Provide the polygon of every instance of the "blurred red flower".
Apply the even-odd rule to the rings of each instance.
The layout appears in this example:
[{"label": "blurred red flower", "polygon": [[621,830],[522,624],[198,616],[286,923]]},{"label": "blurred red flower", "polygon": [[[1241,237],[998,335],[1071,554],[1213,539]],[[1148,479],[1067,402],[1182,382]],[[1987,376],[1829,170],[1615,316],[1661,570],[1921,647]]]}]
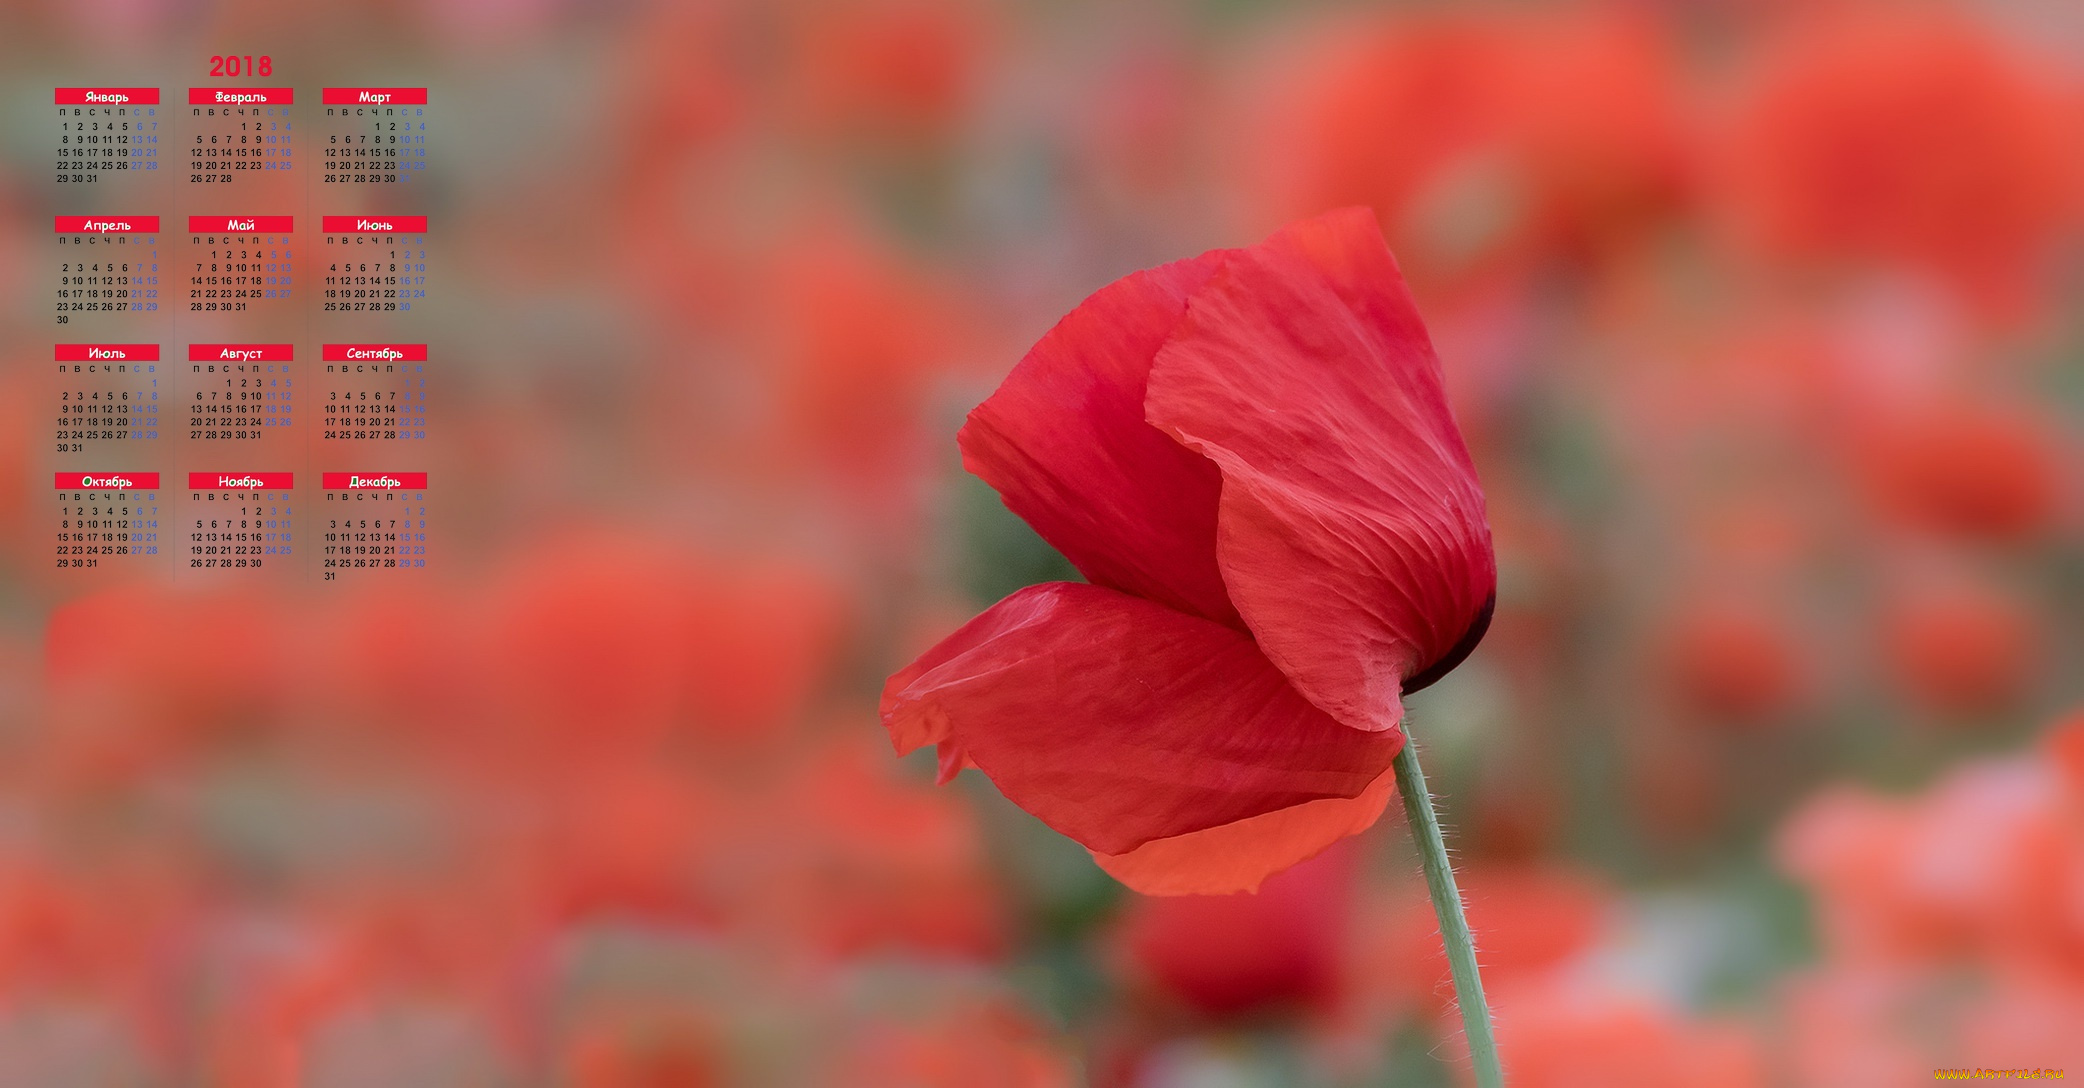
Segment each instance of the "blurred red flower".
[{"label": "blurred red flower", "polygon": [[1755,1037],[1737,1024],[1686,1022],[1650,1001],[1557,984],[1503,994],[1499,1001],[1499,1044],[1509,1082],[1521,1088],[1567,1088],[1595,1084],[1607,1088],[1761,1088],[1770,1082],[1763,1053]]},{"label": "blurred red flower", "polygon": [[1727,773],[1727,756],[1716,749],[1748,743],[1754,738],[1721,738],[1696,730],[1674,730],[1654,721],[1630,735],[1623,754],[1624,782],[1631,815],[1649,843],[1661,848],[1683,848],[1700,842],[1716,830],[1741,795]]},{"label": "blurred red flower", "polygon": [[[303,630],[317,648],[302,668],[298,711],[319,723],[356,732],[381,729],[407,744],[430,744],[433,738],[453,739],[472,714],[479,691],[470,656],[474,648],[467,636],[469,610],[449,587],[438,585],[377,585],[354,591],[305,616]],[[350,703],[335,698],[327,678],[353,675],[367,698]],[[369,715],[365,703],[379,700],[386,712]]]},{"label": "blurred red flower", "polygon": [[745,855],[733,869],[715,874],[737,922],[747,931],[770,935],[781,948],[833,959],[899,951],[916,955],[988,960],[1007,944],[1000,892],[993,884],[982,837],[964,800],[900,776],[890,762],[848,742],[799,756],[788,779],[746,798]]},{"label": "blurred red flower", "polygon": [[[813,694],[841,634],[846,609],[839,588],[814,567],[778,556],[756,559],[702,554],[641,530],[594,528],[558,533],[516,559],[505,580],[491,589],[481,636],[486,672],[511,709],[497,724],[508,742],[535,740],[562,751],[599,751],[658,743],[682,722],[712,746],[758,738],[789,724]],[[600,562],[575,564],[564,561],[572,553],[601,556]]]},{"label": "blurred red flower", "polygon": [[649,920],[669,923],[703,916],[705,906],[696,891],[696,876],[707,846],[723,831],[717,803],[686,778],[640,765],[619,763],[573,768],[557,781],[548,861],[562,912],[567,918],[621,912]]},{"label": "blurred red flower", "polygon": [[2049,531],[2057,518],[2061,495],[2061,441],[2047,420],[2027,411],[1964,403],[1953,399],[1936,402],[1877,425],[1866,443],[1866,474],[1884,512],[1900,523],[1973,540],[2014,540]]},{"label": "blurred red flower", "polygon": [[1688,603],[1672,620],[1662,636],[1674,691],[1684,706],[1714,722],[1761,723],[1786,713],[1803,695],[1807,678],[1797,635],[1786,620],[1753,601],[1718,600]]},{"label": "blurred red flower", "polygon": [[2084,709],[2071,714],[2050,731],[2047,741],[2047,750],[2052,761],[2062,775],[2071,794],[2080,808],[2084,808]]},{"label": "blurred red flower", "polygon": [[2050,245],[2077,227],[2084,181],[2071,92],[2036,69],[2035,60],[1974,23],[1929,7],[1912,16],[1890,6],[1850,5],[1850,12],[1819,19],[1786,37],[1761,61],[1755,84],[1737,111],[1718,170],[1736,226],[1750,245],[1777,257],[1899,261],[1933,273],[1978,302],[2008,306],[2022,302]]},{"label": "blurred red flower", "polygon": [[185,593],[136,584],[77,598],[52,611],[44,640],[47,682],[54,693],[46,773],[67,781],[122,779],[204,747],[272,727],[289,699],[288,615],[280,603],[256,592]]},{"label": "blurred red flower", "polygon": [[2084,876],[2084,839],[2070,819],[2055,775],[2045,765],[2025,760],[1975,762],[1952,771],[1921,796],[1888,799],[1854,787],[1833,787],[1803,807],[1783,827],[1777,847],[1782,866],[1815,893],[1825,947],[1833,958],[1847,962],[1942,962],[1961,957],[1991,961],[2009,959],[2043,968],[2064,964],[2084,975],[2084,921],[2073,916],[2079,878]]},{"label": "blurred red flower", "polygon": [[1907,590],[1884,613],[1883,647],[1897,683],[1920,705],[1946,715],[1959,716],[1999,710],[2021,698],[2036,672],[2038,645],[2034,618],[2023,604],[1994,589],[1970,584],[1918,587]]},{"label": "blurred red flower", "polygon": [[1045,336],[961,431],[965,463],[1092,581],[1031,586],[1002,601],[889,679],[881,714],[900,752],[938,744],[945,777],[969,763],[989,774],[1009,798],[1093,851],[1103,867],[1133,887],[1154,894],[1239,891],[1371,824],[1388,801],[1404,691],[1426,685],[1472,650],[1488,619],[1497,577],[1480,488],[1445,401],[1438,360],[1371,214],[1352,208],[1285,228],[1259,247],[1211,253],[1126,277],[1089,298]]},{"label": "blurred red flower", "polygon": [[1257,894],[1139,898],[1130,904],[1119,937],[1130,974],[1165,1001],[1179,1004],[1204,1016],[1219,1018],[1286,1009],[1322,1010],[1339,997],[1357,881],[1357,854],[1343,844],[1268,879]]},{"label": "blurred red flower", "polygon": [[859,1088],[968,1088],[979,1084],[1010,1088],[1067,1088],[1080,1082],[1071,1063],[1022,1010],[1001,998],[972,996],[959,1005],[943,997],[929,1007],[864,1023],[840,1044],[817,1083],[842,1084]]},{"label": "blurred red flower", "polygon": [[729,1065],[722,1053],[724,1048],[712,1038],[716,1030],[697,1014],[684,1010],[616,1009],[596,1013],[574,1030],[564,1049],[561,1065],[570,1088],[710,1088],[728,1083]]},{"label": "blurred red flower", "polygon": [[828,473],[868,505],[887,503],[890,490],[916,470],[925,446],[920,426],[933,382],[963,356],[971,333],[964,316],[971,308],[958,290],[922,264],[843,213],[807,215],[814,225],[777,245],[756,281],[762,293],[748,314],[750,348],[764,361],[774,397],[774,450],[764,458],[745,458],[751,471],[762,471],[767,460],[787,469],[807,465]]},{"label": "blurred red flower", "polygon": [[[1488,987],[1500,991],[1540,978],[1591,948],[1614,918],[1615,895],[1593,877],[1555,862],[1464,865],[1457,876]],[[1447,964],[1430,900],[1422,886],[1412,882],[1366,912],[1371,921],[1363,937],[1355,982],[1387,1007],[1446,1011],[1452,991]]]},{"label": "blurred red flower", "polygon": [[1373,207],[1423,297],[1523,275],[1544,259],[1592,260],[1637,242],[1680,207],[1688,186],[1677,70],[1667,28],[1639,15],[1594,12],[1581,8],[1564,11],[1496,10],[1397,17],[1356,26],[1337,24],[1296,51],[1271,82],[1261,139],[1251,142],[1255,160],[1275,175],[1267,182],[1276,214],[1291,215],[1354,202]]},{"label": "blurred red flower", "polygon": [[961,0],[818,0],[789,6],[786,26],[791,53],[785,69],[787,104],[808,135],[887,141],[902,147],[942,139],[961,118],[970,101],[992,37],[991,9]]},{"label": "blurred red flower", "polygon": [[1954,767],[1920,792],[1893,798],[1850,786],[1831,787],[1797,811],[1782,829],[1777,846],[1781,866],[1812,893],[1819,913],[1823,963],[1783,987],[1790,1064],[1799,1084],[1890,1083],[1974,1056],[1984,1065],[2062,1067],[2084,1061],[2084,1037],[2075,1029],[2084,1013],[2084,804],[2084,784],[2073,765],[2084,748],[2084,723],[2072,718],[2051,729],[2038,751],[2008,758],[1979,760]]},{"label": "blurred red flower", "polygon": [[[0,396],[0,525],[20,526],[30,492],[26,482],[32,477],[32,430],[29,398],[18,395]],[[0,547],[12,548],[27,543],[16,533],[0,534]]]}]

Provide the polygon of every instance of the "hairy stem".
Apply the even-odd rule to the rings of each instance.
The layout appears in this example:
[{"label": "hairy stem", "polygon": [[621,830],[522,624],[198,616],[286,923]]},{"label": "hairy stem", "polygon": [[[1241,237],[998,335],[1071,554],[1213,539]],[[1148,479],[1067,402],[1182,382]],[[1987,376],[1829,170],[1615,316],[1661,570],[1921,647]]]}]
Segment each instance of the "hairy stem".
[{"label": "hairy stem", "polygon": [[1502,1088],[1503,1082],[1487,1003],[1483,991],[1473,942],[1439,825],[1407,724],[1406,741],[1392,765],[1411,833],[1421,856],[1425,878],[1449,962],[1478,1088]]}]

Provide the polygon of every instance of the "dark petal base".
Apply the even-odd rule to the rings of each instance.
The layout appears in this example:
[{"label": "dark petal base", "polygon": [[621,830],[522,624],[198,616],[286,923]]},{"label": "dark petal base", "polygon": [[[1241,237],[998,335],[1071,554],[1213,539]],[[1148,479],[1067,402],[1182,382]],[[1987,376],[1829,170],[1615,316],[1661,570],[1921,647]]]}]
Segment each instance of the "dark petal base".
[{"label": "dark petal base", "polygon": [[1462,663],[1476,648],[1486,633],[1493,616],[1496,600],[1496,593],[1494,589],[1461,639],[1441,658],[1420,672],[1405,680],[1402,690],[1407,695],[1421,690],[1436,682]]}]

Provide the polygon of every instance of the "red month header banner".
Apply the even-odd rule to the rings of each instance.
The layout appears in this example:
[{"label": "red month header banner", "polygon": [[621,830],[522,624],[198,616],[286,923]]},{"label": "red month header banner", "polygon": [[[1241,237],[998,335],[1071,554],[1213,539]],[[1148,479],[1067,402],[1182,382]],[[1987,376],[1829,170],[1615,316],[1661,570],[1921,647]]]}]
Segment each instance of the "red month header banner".
[{"label": "red month header banner", "polygon": [[427,487],[428,474],[424,472],[327,472],[322,474],[322,487],[328,490],[358,490],[362,489],[381,490],[402,489],[421,490]]},{"label": "red month header banner", "polygon": [[293,216],[189,216],[188,221],[188,233],[290,233],[294,231]]},{"label": "red month header banner", "polygon": [[288,87],[266,88],[205,88],[189,88],[188,99],[190,105],[220,105],[227,106],[250,105],[293,105],[294,90]]},{"label": "red month header banner", "polygon": [[160,347],[157,343],[141,344],[84,343],[80,344],[55,344],[55,362],[103,361],[120,362],[129,361],[157,361],[160,357]]},{"label": "red month header banner", "polygon": [[188,350],[188,360],[192,362],[261,362],[294,361],[294,344],[190,344]]},{"label": "red month header banner", "polygon": [[290,472],[189,472],[188,477],[188,488],[194,490],[288,490],[294,488],[294,474]]},{"label": "red month header banner", "polygon": [[160,101],[160,90],[156,87],[75,87],[77,88],[55,88],[55,104],[64,105],[157,105]]},{"label": "red month header banner", "polygon": [[55,474],[55,486],[57,490],[118,490],[141,489],[156,490],[159,486],[159,472],[146,472],[108,471],[89,473],[71,473],[61,472]]},{"label": "red month header banner", "polygon": [[322,345],[322,360],[327,361],[390,362],[404,361],[419,362],[427,361],[427,344],[332,344]]},{"label": "red month header banner", "polygon": [[147,216],[94,215],[90,216],[55,216],[55,233],[158,233],[160,216]]},{"label": "red month header banner", "polygon": [[422,233],[427,230],[427,217],[423,215],[417,216],[387,216],[374,215],[370,216],[322,216],[322,231],[326,233],[390,233],[395,232]]},{"label": "red month header banner", "polygon": [[325,87],[322,92],[322,103],[328,105],[425,105],[428,101],[428,88],[382,87]]},{"label": "red month header banner", "polygon": [[408,233],[424,233],[428,223],[426,215],[327,215],[318,227],[327,233],[391,233],[396,230]]}]

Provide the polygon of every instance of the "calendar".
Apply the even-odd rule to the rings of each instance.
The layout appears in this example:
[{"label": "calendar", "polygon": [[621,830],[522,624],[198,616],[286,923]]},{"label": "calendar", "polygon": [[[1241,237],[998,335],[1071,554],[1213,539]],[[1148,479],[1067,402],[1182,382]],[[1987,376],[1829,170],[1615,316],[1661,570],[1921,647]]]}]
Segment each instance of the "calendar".
[{"label": "calendar", "polygon": [[273,309],[287,309],[292,301],[295,282],[293,263],[294,215],[217,215],[188,217],[188,310],[197,313],[227,313],[248,311],[266,305]]},{"label": "calendar", "polygon": [[58,215],[53,219],[58,251],[55,266],[57,324],[78,325],[90,319],[111,319],[117,324],[134,324],[159,311],[159,280],[161,259],[159,215]]},{"label": "calendar", "polygon": [[325,500],[322,565],[328,580],[347,573],[407,572],[425,568],[427,557],[428,519],[426,471],[372,471],[326,472],[322,478]]},{"label": "calendar", "polygon": [[417,178],[424,179],[427,166],[428,90],[424,87],[326,87],[322,93],[324,127],[320,160],[323,185],[382,186],[412,183]]},{"label": "calendar", "polygon": [[322,223],[323,307],[324,312],[376,315],[408,313],[427,299],[427,217],[423,215],[369,215],[325,216]]},{"label": "calendar", "polygon": [[52,354],[40,381],[29,381],[41,420],[36,478],[52,480],[49,532],[56,568],[85,587],[110,577],[210,582],[287,578],[334,584],[425,571],[436,558],[429,451],[440,448],[444,423],[432,405],[439,346],[432,343],[431,225],[439,202],[430,87],[389,78],[305,80],[270,54],[211,56],[206,79],[152,86],[147,80],[75,81],[52,87],[48,203],[51,260],[31,273],[42,281]]},{"label": "calendar", "polygon": [[55,452],[63,454],[81,454],[93,448],[145,448],[160,437],[165,379],[157,343],[76,343],[55,345],[55,378],[45,393],[54,410]]},{"label": "calendar", "polygon": [[428,430],[428,401],[427,348],[426,344],[352,343],[324,345],[323,440],[345,442],[409,443],[426,441]]},{"label": "calendar", "polygon": [[156,559],[159,552],[160,483],[158,471],[118,469],[89,472],[59,472],[54,475],[57,567],[62,570],[109,570],[145,564]]},{"label": "calendar", "polygon": [[55,165],[56,183],[76,185],[99,184],[134,171],[140,175],[158,170],[160,99],[158,88],[134,87],[79,87],[55,89],[59,134]]},{"label": "calendar", "polygon": [[294,344],[193,344],[188,347],[188,368],[184,384],[193,392],[183,397],[189,438],[193,441],[257,441],[272,429],[286,431],[295,424]]},{"label": "calendar", "polygon": [[293,519],[295,503],[294,472],[284,471],[238,471],[188,472],[188,497],[180,523],[186,535],[185,562],[191,570],[252,571],[286,567],[294,548]]},{"label": "calendar", "polygon": [[184,127],[192,133],[183,141],[188,151],[187,180],[191,185],[224,185],[258,173],[289,172],[295,167],[292,124],[293,87],[195,87],[188,90],[189,110]]}]

